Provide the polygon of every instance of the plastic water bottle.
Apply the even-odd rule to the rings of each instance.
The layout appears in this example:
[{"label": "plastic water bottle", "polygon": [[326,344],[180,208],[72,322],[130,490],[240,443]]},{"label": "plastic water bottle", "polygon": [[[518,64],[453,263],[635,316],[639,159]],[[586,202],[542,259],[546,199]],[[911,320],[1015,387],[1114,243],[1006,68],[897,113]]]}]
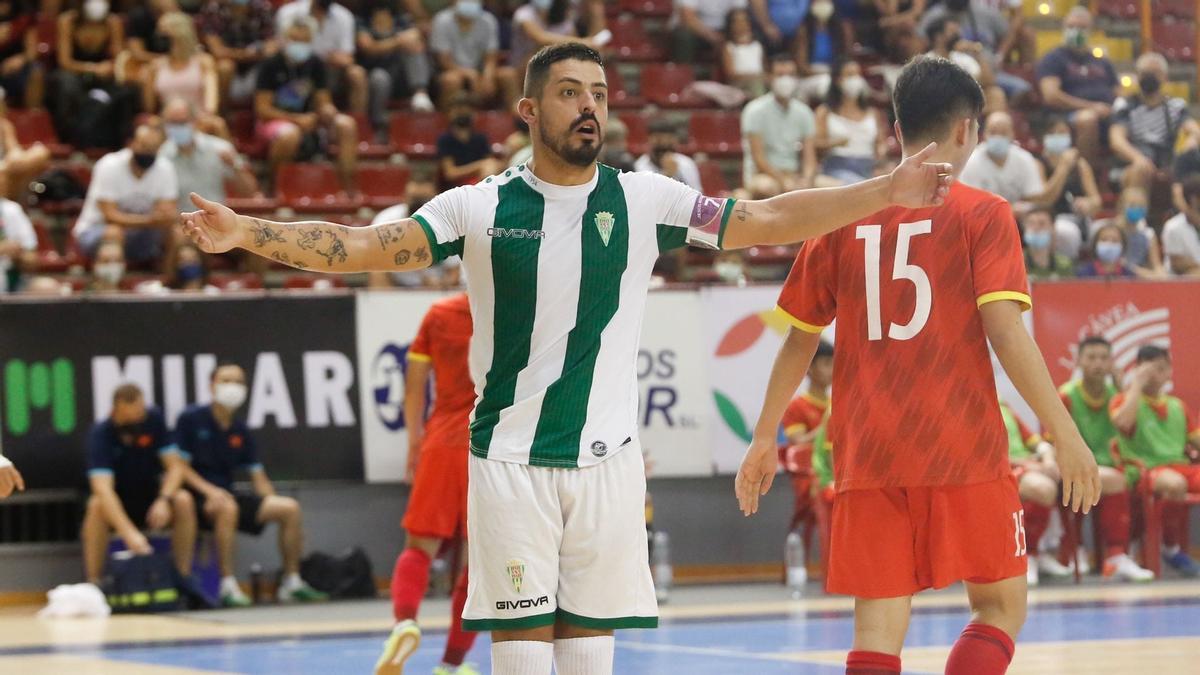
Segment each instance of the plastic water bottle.
[{"label": "plastic water bottle", "polygon": [[802,596],[807,580],[807,570],[805,566],[805,559],[804,542],[799,532],[793,531],[787,535],[785,547],[786,579],[787,588],[792,599],[798,599]]},{"label": "plastic water bottle", "polygon": [[670,563],[669,546],[669,535],[663,531],[654,531],[652,540],[653,552],[652,567],[656,596],[659,603],[666,603],[673,583],[673,571]]}]

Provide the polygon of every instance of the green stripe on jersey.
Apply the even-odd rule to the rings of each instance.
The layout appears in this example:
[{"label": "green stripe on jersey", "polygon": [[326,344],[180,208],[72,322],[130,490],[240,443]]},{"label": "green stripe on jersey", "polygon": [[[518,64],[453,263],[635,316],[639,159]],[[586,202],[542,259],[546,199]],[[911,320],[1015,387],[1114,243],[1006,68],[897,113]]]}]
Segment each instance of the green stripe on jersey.
[{"label": "green stripe on jersey", "polygon": [[[619,303],[621,279],[627,267],[629,243],[628,215],[624,192],[615,169],[600,164],[598,184],[589,196],[582,223],[580,284],[575,327],[569,332],[562,375],[547,390],[531,447],[529,463],[534,466],[577,467],[582,430],[586,421],[595,368],[601,345],[601,334],[616,313]],[[601,231],[611,225],[611,233],[606,241]],[[620,443],[621,439],[604,439],[609,443]]]},{"label": "green stripe on jersey", "polygon": [[[486,458],[501,411],[513,405],[518,374],[528,365],[536,310],[538,263],[541,238],[493,237],[491,241],[492,271],[496,305],[493,311],[493,352],[491,365],[485,380],[484,390],[471,425],[471,446],[476,453]],[[513,180],[499,187],[493,227],[539,231],[543,229],[544,197],[522,180]],[[504,306],[499,305],[502,297]]]},{"label": "green stripe on jersey", "polygon": [[419,215],[411,216],[422,228],[427,238],[432,256],[431,264],[436,264],[451,256],[461,256],[463,252],[464,237],[440,244],[432,228],[425,218]]}]

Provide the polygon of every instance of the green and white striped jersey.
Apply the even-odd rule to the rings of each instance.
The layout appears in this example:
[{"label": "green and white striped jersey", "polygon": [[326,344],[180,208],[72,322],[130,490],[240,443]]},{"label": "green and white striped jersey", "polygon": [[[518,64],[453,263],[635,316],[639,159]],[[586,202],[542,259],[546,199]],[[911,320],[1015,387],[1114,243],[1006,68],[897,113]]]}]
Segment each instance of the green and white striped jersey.
[{"label": "green and white striped jersey", "polygon": [[650,277],[660,252],[687,244],[719,248],[734,200],[707,198],[680,182],[654,173],[623,173],[601,164],[589,184],[562,187],[540,180],[523,164],[475,185],[455,188],[432,199],[413,216],[427,232],[435,262],[451,255],[462,255],[474,325],[469,365],[476,388],[476,404],[471,423],[471,451],[481,458],[547,467],[593,466],[616,453],[638,435],[636,359]]}]

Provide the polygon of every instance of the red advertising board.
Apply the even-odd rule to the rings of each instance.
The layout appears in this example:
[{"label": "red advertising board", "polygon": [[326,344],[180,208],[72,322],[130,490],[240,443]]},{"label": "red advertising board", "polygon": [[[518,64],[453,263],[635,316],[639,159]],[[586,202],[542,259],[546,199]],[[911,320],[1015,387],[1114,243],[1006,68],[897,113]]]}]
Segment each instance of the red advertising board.
[{"label": "red advertising board", "polygon": [[1149,342],[1171,349],[1175,374],[1173,393],[1186,401],[1194,411],[1200,406],[1200,281],[1074,281],[1035,284],[1033,289],[1034,305],[1033,312],[1034,334],[1056,383],[1065,382],[1073,376],[1076,349],[1080,338],[1094,334],[1105,336],[1114,346],[1114,356],[1118,367],[1124,370],[1132,367],[1138,347]]}]

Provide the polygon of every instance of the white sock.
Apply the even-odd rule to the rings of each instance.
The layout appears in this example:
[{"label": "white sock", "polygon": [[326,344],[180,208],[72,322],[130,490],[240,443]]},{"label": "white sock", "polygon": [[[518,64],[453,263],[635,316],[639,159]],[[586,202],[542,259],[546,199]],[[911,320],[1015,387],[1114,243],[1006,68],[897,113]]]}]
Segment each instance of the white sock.
[{"label": "white sock", "polygon": [[1182,548],[1178,545],[1162,545],[1162,551],[1163,555],[1172,556],[1179,552]]},{"label": "white sock", "polygon": [[304,582],[303,581],[298,573],[292,573],[285,575],[281,583],[283,589],[287,591],[293,591],[303,586]]},{"label": "white sock", "polygon": [[596,636],[554,640],[554,662],[557,675],[612,675],[615,643],[613,636]]},{"label": "white sock", "polygon": [[222,578],[220,584],[220,595],[235,594],[241,594],[241,589],[235,576],[230,575]]},{"label": "white sock", "polygon": [[555,655],[555,647],[553,643],[536,641],[506,641],[492,643],[492,675],[550,675]]}]

